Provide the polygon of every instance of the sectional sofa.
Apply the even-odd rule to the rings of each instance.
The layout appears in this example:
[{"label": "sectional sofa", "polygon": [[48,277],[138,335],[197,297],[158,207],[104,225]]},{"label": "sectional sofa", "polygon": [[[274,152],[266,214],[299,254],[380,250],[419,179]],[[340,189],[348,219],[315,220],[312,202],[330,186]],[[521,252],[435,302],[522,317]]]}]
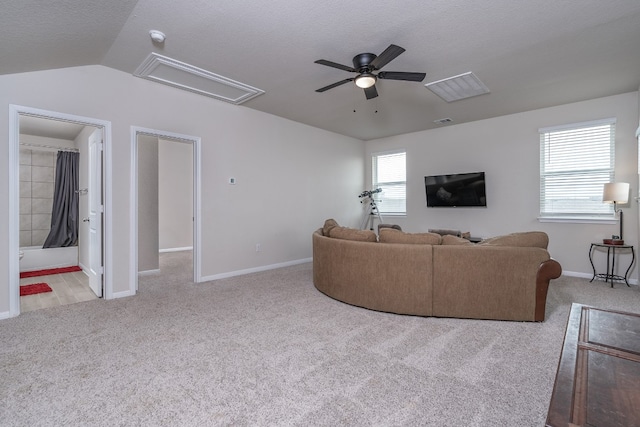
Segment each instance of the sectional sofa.
[{"label": "sectional sofa", "polygon": [[340,227],[334,220],[326,220],[324,227],[313,232],[313,282],[318,290],[335,299],[353,305],[379,311],[410,315],[520,321],[544,321],[547,291],[551,279],[558,278],[562,271],[560,264],[551,258],[547,250],[548,236],[542,232],[526,232],[497,237],[475,244],[456,236],[443,236],[433,233],[408,233],[392,228],[381,228],[377,237],[376,232]]}]

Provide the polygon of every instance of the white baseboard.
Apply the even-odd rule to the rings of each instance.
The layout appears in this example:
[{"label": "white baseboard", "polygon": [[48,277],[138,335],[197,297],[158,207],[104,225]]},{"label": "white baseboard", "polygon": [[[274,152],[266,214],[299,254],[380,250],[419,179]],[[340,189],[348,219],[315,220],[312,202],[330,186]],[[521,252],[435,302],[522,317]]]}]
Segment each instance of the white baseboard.
[{"label": "white baseboard", "polygon": [[208,276],[204,276],[201,278],[201,282],[211,281],[216,280],[248,274],[276,269],[285,267],[307,263],[312,262],[312,258],[306,258],[304,259],[296,260],[280,263],[263,266],[240,270]]},{"label": "white baseboard", "polygon": [[109,299],[114,299],[132,296],[135,296],[135,292],[133,292],[129,290],[125,291],[124,291],[113,293]]},{"label": "white baseboard", "polygon": [[78,263],[78,265],[82,270],[85,275],[89,277],[89,268],[87,268],[84,264],[80,263]]},{"label": "white baseboard", "polygon": [[591,274],[579,272],[565,271],[563,269],[562,274],[562,275],[571,277],[575,277],[591,279],[593,275]]},{"label": "white baseboard", "polygon": [[[571,277],[575,277],[589,279],[591,280],[593,277],[593,273],[572,272],[570,271],[564,271],[563,270],[562,275]],[[638,285],[638,280],[629,278],[628,281],[630,285]]]},{"label": "white baseboard", "polygon": [[192,245],[191,247],[183,247],[171,248],[159,249],[159,253],[175,252],[186,251],[192,251],[193,249]]},{"label": "white baseboard", "polygon": [[7,319],[18,316],[16,315],[18,314],[14,315],[10,312],[12,311],[6,311],[4,312],[0,312],[0,320],[1,320]]}]

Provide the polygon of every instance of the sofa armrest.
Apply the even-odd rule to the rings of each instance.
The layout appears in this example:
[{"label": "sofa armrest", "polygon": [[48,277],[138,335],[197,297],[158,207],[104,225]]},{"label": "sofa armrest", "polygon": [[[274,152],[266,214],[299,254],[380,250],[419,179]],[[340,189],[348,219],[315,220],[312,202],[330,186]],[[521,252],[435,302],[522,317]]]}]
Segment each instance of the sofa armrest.
[{"label": "sofa armrest", "polygon": [[561,265],[554,259],[550,259],[541,263],[538,269],[536,280],[536,298],[535,321],[542,322],[545,318],[546,301],[550,280],[560,277],[562,273]]}]

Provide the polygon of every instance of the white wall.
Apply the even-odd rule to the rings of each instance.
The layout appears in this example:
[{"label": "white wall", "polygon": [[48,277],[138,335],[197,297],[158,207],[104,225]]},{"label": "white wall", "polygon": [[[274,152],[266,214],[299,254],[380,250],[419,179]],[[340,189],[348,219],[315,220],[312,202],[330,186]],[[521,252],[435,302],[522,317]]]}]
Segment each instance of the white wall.
[{"label": "white wall", "polygon": [[[364,187],[363,142],[240,106],[233,105],[142,79],[103,66],[87,66],[0,76],[0,129],[8,129],[9,104],[13,104],[110,121],[112,125],[113,193],[113,293],[126,292],[130,289],[131,254],[129,249],[130,223],[130,139],[131,125],[202,137],[202,275],[206,277],[311,258],[311,233],[328,217],[334,217],[344,224],[358,225],[358,195]],[[0,227],[4,236],[9,227],[8,148],[8,131],[0,137],[4,155],[0,155],[0,202]],[[0,271],[6,272],[0,279],[0,318],[9,312],[8,244],[0,245]],[[237,185],[228,185],[228,177],[237,178]],[[255,243],[261,243],[262,252],[255,252]]]},{"label": "white wall", "polygon": [[[637,168],[638,148],[634,135],[638,121],[638,92],[625,94],[464,124],[366,142],[367,156],[374,152],[400,148],[407,149],[407,216],[403,218],[385,218],[385,222],[396,222],[409,231],[425,231],[430,228],[446,228],[470,231],[472,236],[486,237],[518,231],[541,230],[550,234],[550,254],[561,263],[565,272],[591,277],[592,270],[588,257],[589,244],[618,233],[618,224],[580,224],[540,223],[537,219],[539,212],[539,128],[611,117],[617,117],[616,136],[616,180],[631,183],[631,195],[637,194],[638,186]],[[423,176],[430,175],[469,172],[486,171],[487,208],[427,208]],[[634,202],[621,206],[624,210],[625,241],[638,247],[638,205]],[[604,270],[604,256],[598,256],[595,260],[600,269]],[[370,162],[367,161],[367,183],[371,182]],[[635,267],[630,277],[637,278]],[[628,266],[630,257],[623,260]]]},{"label": "white wall", "polygon": [[158,139],[158,173],[159,193],[158,197],[159,209],[159,250],[165,250],[193,247],[193,144],[183,142]]}]

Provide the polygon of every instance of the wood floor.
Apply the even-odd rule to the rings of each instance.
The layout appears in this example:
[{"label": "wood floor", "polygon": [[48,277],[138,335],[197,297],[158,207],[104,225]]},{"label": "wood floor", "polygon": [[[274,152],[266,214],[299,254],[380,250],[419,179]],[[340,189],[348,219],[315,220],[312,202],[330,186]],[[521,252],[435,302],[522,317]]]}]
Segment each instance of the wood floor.
[{"label": "wood floor", "polygon": [[24,285],[36,283],[46,283],[52,288],[52,292],[48,292],[20,297],[20,307],[21,313],[35,310],[97,299],[98,298],[89,287],[89,277],[83,272],[74,272],[70,273],[57,274],[20,279],[20,285]]}]

